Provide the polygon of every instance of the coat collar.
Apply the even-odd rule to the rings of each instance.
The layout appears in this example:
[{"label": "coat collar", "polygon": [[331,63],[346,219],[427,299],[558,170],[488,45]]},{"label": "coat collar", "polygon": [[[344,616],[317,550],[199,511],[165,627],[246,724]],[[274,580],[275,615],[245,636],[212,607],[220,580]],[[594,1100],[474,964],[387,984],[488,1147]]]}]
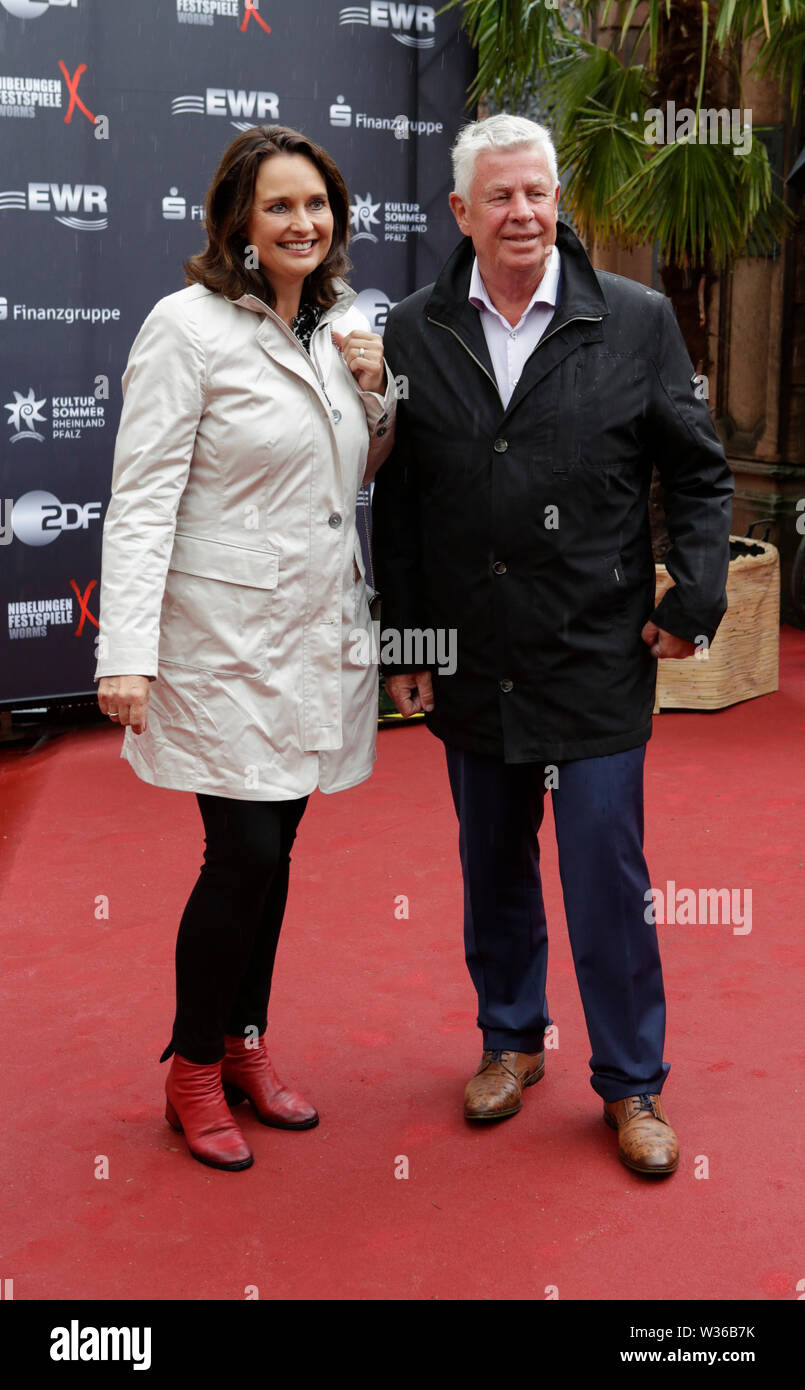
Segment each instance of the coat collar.
[{"label": "coat collar", "polygon": [[[319,322],[323,323],[341,315],[350,307],[357,297],[357,293],[342,279],[337,276],[333,282],[337,292],[337,297],[335,303],[323,313]],[[236,299],[231,299],[227,302],[259,314],[272,316],[282,322],[268,304],[257,296],[247,293]]]},{"label": "coat collar", "polygon": [[[578,237],[567,224],[558,220],[556,242],[561,258],[561,274],[560,297],[557,311],[563,320],[575,317],[600,317],[610,312],[593,267]],[[475,253],[471,238],[464,237],[451,254],[434,285],[426,306],[427,317],[462,316],[467,301]],[[473,306],[468,306],[474,315]]]},{"label": "coat collar", "polygon": [[[503,416],[504,421],[559,361],[583,342],[602,337],[602,321],[610,311],[595,271],[578,237],[567,224],[558,220],[556,243],[560,254],[561,268],[557,307],[539,344],[529,358]],[[448,258],[425,304],[425,317],[449,329],[461,341],[483,369],[497,393],[495,376],[479,312],[469,301],[468,295],[475,252],[471,239],[465,236]]]}]

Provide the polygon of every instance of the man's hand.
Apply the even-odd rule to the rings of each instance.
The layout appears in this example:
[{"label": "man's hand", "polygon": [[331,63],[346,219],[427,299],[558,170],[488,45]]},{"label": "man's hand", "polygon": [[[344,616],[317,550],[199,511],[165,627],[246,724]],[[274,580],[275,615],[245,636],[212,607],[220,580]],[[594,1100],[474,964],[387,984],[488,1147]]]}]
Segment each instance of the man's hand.
[{"label": "man's hand", "polygon": [[146,676],[103,676],[98,683],[98,700],[101,712],[110,717],[112,723],[123,725],[130,725],[133,733],[140,734],[145,730],[147,722],[146,713],[150,691],[150,681]]},{"label": "man's hand", "polygon": [[652,656],[661,659],[682,659],[695,655],[697,645],[659,628],[652,622],[647,622],[641,633],[642,640],[649,646]]},{"label": "man's hand", "polygon": [[383,362],[383,340],[379,335],[363,330],[354,330],[345,337],[336,331],[331,332],[335,344],[355,379],[360,390],[374,392],[384,395],[386,387],[386,377]]},{"label": "man's hand", "polygon": [[429,671],[418,671],[413,673],[388,675],[384,677],[384,687],[400,714],[406,718],[421,711],[432,712],[434,705],[432,678]]}]

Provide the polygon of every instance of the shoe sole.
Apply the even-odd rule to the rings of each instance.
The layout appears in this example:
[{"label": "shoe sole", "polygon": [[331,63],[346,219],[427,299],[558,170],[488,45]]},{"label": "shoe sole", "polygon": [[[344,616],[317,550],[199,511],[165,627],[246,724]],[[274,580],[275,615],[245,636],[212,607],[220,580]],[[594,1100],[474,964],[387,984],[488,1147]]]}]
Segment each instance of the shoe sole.
[{"label": "shoe sole", "polygon": [[[468,1120],[478,1120],[485,1121],[506,1118],[518,1113],[522,1108],[522,1099],[516,1107],[505,1111],[477,1112],[470,1112],[464,1111],[464,1118]],[[523,1089],[536,1083],[544,1077],[545,1071],[545,1065],[522,1083]]]},{"label": "shoe sole", "polygon": [[234,1107],[244,1102],[248,1102],[258,1121],[265,1126],[285,1130],[306,1130],[316,1127],[319,1123],[318,1113],[311,1119],[295,1123],[264,1119],[260,1114],[254,1102],[244,1093],[230,1086],[225,1084],[223,1088],[225,1098],[230,1107]]},{"label": "shoe sole", "polygon": [[[639,1166],[629,1161],[619,1149],[618,1156],[623,1164],[632,1171],[648,1176],[662,1176],[669,1175],[676,1171],[679,1163],[679,1157],[671,1166],[648,1168]],[[603,1116],[605,1123],[611,1128],[617,1131],[618,1127],[617,1121],[605,1110]]]},{"label": "shoe sole", "polygon": [[[201,1155],[195,1151],[187,1144],[188,1153],[198,1162],[221,1171],[242,1171],[252,1166],[254,1162],[254,1155],[249,1155],[246,1159],[227,1163],[217,1162]],[[176,1133],[184,1134],[183,1128],[171,1121],[166,1114],[166,1120],[169,1125]]]}]

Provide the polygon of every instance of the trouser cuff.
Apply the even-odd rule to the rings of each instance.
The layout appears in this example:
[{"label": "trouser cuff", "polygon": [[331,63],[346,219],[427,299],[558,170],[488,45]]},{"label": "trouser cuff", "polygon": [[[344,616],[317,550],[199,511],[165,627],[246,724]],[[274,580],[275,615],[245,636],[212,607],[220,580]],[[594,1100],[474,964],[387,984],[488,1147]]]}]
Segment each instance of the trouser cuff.
[{"label": "trouser cuff", "polygon": [[544,1047],[544,1029],[527,1033],[514,1033],[504,1030],[482,1029],[484,1050],[508,1050],[532,1054],[542,1051]]}]

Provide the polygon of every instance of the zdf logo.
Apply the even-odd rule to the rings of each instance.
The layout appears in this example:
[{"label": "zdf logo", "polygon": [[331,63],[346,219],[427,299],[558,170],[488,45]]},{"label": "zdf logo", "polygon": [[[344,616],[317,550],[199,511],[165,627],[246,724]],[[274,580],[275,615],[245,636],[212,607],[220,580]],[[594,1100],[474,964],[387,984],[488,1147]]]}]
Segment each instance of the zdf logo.
[{"label": "zdf logo", "polygon": [[22,19],[31,19],[38,18],[51,8],[77,8],[77,0],[0,0],[0,3],[9,14]]},{"label": "zdf logo", "polygon": [[100,520],[101,502],[75,503],[63,503],[49,491],[37,490],[24,494],[13,505],[11,512],[11,527],[5,522],[0,528],[0,543],[9,544],[13,536],[26,545],[43,546],[52,543],[62,532],[88,528],[91,522]]}]

